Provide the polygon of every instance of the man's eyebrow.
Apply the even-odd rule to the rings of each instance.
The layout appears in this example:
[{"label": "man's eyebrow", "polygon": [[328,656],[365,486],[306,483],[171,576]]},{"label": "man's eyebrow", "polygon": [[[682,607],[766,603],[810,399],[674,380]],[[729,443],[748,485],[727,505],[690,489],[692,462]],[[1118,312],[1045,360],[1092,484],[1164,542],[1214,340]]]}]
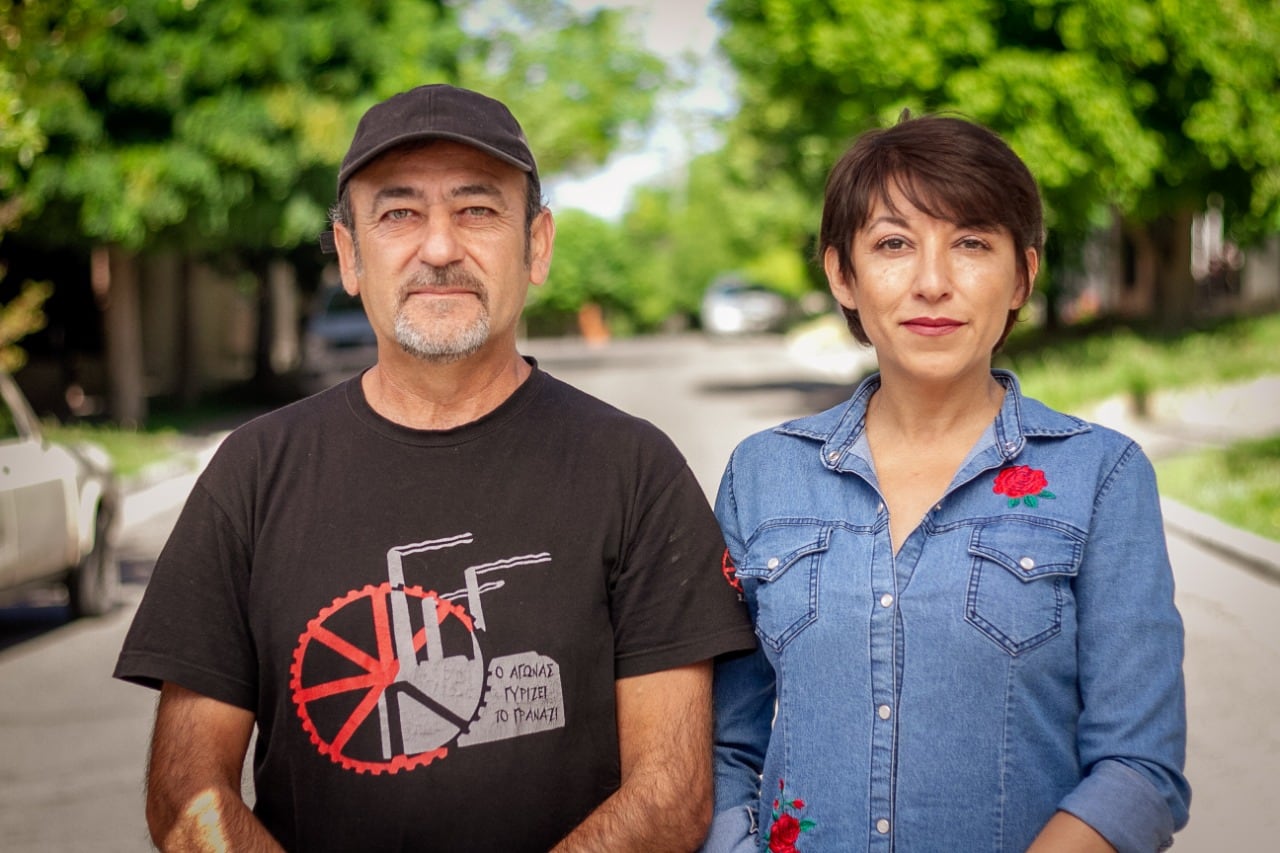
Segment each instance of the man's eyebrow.
[{"label": "man's eyebrow", "polygon": [[407,199],[416,199],[421,197],[422,193],[417,189],[411,186],[406,185],[392,186],[384,187],[377,190],[373,199],[373,207],[376,208],[383,203],[390,200]]},{"label": "man's eyebrow", "polygon": [[480,196],[489,197],[502,201],[506,199],[497,185],[486,183],[474,183],[461,185],[452,189],[449,194],[453,198]]}]

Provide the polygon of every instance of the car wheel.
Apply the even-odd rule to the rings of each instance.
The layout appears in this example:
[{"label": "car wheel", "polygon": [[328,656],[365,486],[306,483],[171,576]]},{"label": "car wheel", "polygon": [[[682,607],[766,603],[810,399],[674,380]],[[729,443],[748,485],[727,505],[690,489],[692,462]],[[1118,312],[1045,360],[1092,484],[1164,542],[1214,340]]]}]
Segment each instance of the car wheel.
[{"label": "car wheel", "polygon": [[104,503],[99,507],[95,520],[95,537],[92,549],[72,572],[68,580],[70,606],[73,617],[94,616],[104,615],[116,603],[120,585],[120,572],[112,538],[112,508]]}]

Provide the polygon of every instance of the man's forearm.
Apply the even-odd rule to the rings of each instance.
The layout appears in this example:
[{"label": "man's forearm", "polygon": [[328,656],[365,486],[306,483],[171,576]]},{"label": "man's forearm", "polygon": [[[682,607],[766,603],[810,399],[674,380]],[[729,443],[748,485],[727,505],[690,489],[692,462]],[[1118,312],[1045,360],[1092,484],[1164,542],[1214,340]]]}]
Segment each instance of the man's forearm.
[{"label": "man's forearm", "polygon": [[555,848],[556,853],[614,853],[618,851],[677,851],[698,849],[709,830],[712,812],[711,663],[707,661],[617,682],[619,747],[621,786]]},{"label": "man's forearm", "polygon": [[553,853],[612,853],[616,851],[695,851],[704,840],[710,824],[712,807],[710,774],[701,779],[647,778],[658,774],[637,774],[598,807],[572,832],[555,847]]},{"label": "man's forearm", "polygon": [[224,853],[228,851],[245,851],[249,853],[264,853],[283,850],[236,792],[224,787],[205,789],[194,796],[184,807],[168,808],[161,802],[156,802],[148,808],[148,820],[154,844],[162,851],[178,853]]}]

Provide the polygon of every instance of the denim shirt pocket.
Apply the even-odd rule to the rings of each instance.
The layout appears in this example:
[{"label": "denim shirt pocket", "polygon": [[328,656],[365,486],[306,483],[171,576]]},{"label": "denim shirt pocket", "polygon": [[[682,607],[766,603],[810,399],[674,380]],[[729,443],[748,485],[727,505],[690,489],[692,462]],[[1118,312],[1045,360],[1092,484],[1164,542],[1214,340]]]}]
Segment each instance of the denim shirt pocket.
[{"label": "denim shirt pocket", "polygon": [[968,550],[972,558],[965,608],[965,620],[1013,656],[1024,653],[1050,640],[1061,632],[1064,606],[1070,593],[1070,582],[1079,572],[1084,543],[1083,535],[1019,518],[1009,518],[980,523],[971,534]]},{"label": "denim shirt pocket", "polygon": [[757,636],[775,651],[780,651],[794,638],[817,619],[817,603],[820,559],[830,546],[831,526],[785,523],[764,528],[756,533],[748,544],[744,564],[737,568],[737,577],[753,584],[756,607],[755,620]]}]

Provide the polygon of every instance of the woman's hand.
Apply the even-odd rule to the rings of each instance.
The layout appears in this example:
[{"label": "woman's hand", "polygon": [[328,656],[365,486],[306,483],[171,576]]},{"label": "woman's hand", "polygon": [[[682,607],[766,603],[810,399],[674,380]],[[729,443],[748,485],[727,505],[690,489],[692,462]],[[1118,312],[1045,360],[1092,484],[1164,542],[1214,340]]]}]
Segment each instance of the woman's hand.
[{"label": "woman's hand", "polygon": [[1116,853],[1115,848],[1108,843],[1106,839],[1085,822],[1067,812],[1058,811],[1048,822],[1028,849],[1027,853]]}]

